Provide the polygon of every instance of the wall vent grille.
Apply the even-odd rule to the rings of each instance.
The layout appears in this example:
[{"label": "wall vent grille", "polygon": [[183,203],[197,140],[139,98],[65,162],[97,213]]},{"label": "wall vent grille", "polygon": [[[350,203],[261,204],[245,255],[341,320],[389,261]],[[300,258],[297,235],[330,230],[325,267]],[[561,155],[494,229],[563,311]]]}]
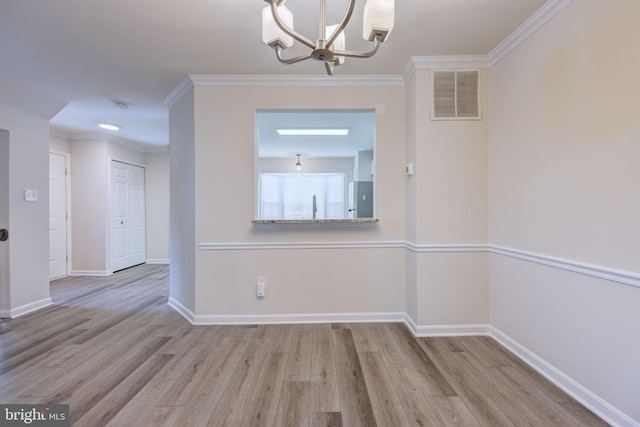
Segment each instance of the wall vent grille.
[{"label": "wall vent grille", "polygon": [[480,109],[480,70],[433,70],[432,73],[432,103],[431,116],[432,120],[477,120],[481,118]]}]

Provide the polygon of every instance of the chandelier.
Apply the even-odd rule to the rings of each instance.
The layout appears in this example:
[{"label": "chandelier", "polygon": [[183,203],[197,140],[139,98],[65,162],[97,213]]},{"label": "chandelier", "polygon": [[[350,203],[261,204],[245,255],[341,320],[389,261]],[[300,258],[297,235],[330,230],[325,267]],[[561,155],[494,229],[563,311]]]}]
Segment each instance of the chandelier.
[{"label": "chandelier", "polygon": [[[335,66],[343,64],[346,57],[361,58],[367,58],[373,56],[377,51],[381,43],[387,39],[394,25],[394,18],[395,0],[367,0],[364,7],[363,28],[363,38],[373,43],[372,48],[367,52],[351,51],[345,49],[345,36],[344,31],[352,15],[356,0],[349,0],[349,6],[343,19],[339,24],[326,26],[326,0],[320,0],[320,14],[319,35],[317,40],[313,41],[293,29],[293,14],[284,6],[285,0],[264,0],[271,5],[263,8],[263,42],[275,50],[278,61],[285,64],[293,64],[311,58],[324,64],[328,75],[333,75]],[[294,40],[310,48],[310,52],[290,58],[283,58],[283,50],[293,45]]]}]

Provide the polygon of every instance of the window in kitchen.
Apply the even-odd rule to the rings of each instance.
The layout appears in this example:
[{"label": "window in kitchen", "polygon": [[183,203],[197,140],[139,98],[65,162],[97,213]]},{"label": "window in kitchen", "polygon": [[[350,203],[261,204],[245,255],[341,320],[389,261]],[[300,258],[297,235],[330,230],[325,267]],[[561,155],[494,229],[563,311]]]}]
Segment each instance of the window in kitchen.
[{"label": "window in kitchen", "polygon": [[269,220],[286,219],[346,219],[345,200],[345,173],[261,173],[260,178],[260,218]]}]

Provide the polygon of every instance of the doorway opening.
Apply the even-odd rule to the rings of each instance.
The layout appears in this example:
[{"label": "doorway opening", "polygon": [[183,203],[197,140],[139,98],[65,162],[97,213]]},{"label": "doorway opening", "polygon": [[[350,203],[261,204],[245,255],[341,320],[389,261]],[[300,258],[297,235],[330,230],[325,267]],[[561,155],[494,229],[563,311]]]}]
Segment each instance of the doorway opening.
[{"label": "doorway opening", "polygon": [[111,160],[110,169],[111,199],[111,268],[114,272],[138,265],[146,262],[146,236],[145,191],[145,171],[144,167],[113,160]]}]

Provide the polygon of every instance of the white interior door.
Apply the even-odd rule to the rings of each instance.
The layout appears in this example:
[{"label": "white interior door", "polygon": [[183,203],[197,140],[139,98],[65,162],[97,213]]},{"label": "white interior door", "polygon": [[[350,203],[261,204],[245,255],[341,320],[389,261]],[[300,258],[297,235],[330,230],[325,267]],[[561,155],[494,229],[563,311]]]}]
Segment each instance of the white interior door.
[{"label": "white interior door", "polygon": [[112,270],[116,271],[146,262],[145,205],[145,172],[144,168],[112,160],[111,166],[112,231],[111,236],[112,260]]},{"label": "white interior door", "polygon": [[67,156],[55,153],[50,153],[49,158],[49,244],[50,248],[49,253],[49,275],[50,279],[54,279],[64,277],[68,275],[68,241],[67,188]]}]

